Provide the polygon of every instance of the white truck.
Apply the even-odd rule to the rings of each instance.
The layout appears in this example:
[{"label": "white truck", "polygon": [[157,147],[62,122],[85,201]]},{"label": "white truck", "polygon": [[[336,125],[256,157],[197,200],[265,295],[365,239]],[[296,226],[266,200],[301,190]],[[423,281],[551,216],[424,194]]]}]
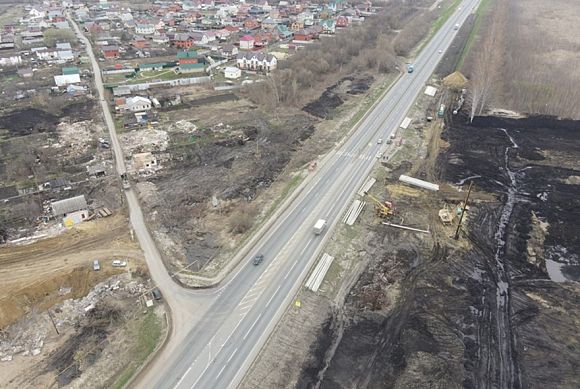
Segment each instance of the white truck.
[{"label": "white truck", "polygon": [[314,233],[315,235],[319,235],[322,233],[325,228],[327,223],[326,220],[322,219],[320,219],[315,223],[314,228]]}]

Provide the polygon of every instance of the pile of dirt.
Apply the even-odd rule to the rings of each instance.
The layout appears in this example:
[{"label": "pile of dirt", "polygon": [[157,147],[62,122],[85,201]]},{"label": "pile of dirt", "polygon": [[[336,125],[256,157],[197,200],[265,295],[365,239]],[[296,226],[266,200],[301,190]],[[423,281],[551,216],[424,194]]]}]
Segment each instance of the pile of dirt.
[{"label": "pile of dirt", "polygon": [[373,76],[367,75],[360,75],[356,77],[352,76],[344,77],[335,84],[327,88],[318,99],[306,105],[303,110],[314,116],[324,119],[332,118],[333,112],[334,110],[343,104],[349,95],[358,95],[367,91],[374,80]]},{"label": "pile of dirt", "polygon": [[26,108],[28,109],[17,110],[0,117],[0,129],[7,129],[12,136],[22,136],[29,135],[33,133],[44,132],[54,132],[59,121],[58,117],[45,111],[33,108]]}]

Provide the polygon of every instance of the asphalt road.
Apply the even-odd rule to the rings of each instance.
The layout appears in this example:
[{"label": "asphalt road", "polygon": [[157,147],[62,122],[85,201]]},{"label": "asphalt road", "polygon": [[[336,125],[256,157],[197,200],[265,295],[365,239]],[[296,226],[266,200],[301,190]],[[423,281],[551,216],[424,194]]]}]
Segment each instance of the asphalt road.
[{"label": "asphalt road", "polygon": [[[328,157],[313,180],[261,240],[257,244],[253,254],[259,252],[265,255],[264,263],[253,267],[250,256],[225,286],[221,288],[203,317],[184,339],[179,350],[167,359],[161,373],[149,377],[148,387],[163,388],[218,388],[235,387],[239,382],[302,283],[322,248],[324,241],[332,227],[337,222],[373,167],[377,156],[388,151],[389,145],[376,143],[378,138],[387,139],[399,126],[418,94],[422,93],[425,85],[442,56],[439,52],[448,48],[457,31],[452,28],[456,24],[462,24],[480,0],[464,0],[461,6],[425,47],[414,63],[415,73],[404,74],[366,118],[353,135]],[[318,218],[326,219],[330,226],[322,235],[313,235],[312,228]]]},{"label": "asphalt road", "polygon": [[[252,254],[259,252],[265,255],[264,262],[258,266],[251,265],[251,256],[245,260],[219,289],[211,291],[189,291],[178,286],[167,272],[156,247],[148,231],[136,196],[132,190],[125,191],[132,226],[143,250],[152,277],[162,291],[172,311],[172,332],[170,341],[133,386],[147,388],[217,388],[236,387],[302,283],[321,250],[328,235],[373,167],[377,155],[389,152],[387,144],[377,144],[377,138],[386,139],[395,131],[434,70],[441,56],[438,51],[447,49],[457,31],[453,30],[453,24],[462,24],[479,0],[465,0],[457,11],[431,40],[414,62],[415,72],[403,76],[367,116],[355,132],[340,146],[328,156],[311,181],[256,245]],[[69,18],[81,40],[85,43],[92,65],[100,101],[116,158],[116,170],[120,174],[126,171],[122,152],[104,93],[100,71],[89,42],[79,30],[77,25]],[[327,219],[329,226],[323,234],[316,236],[311,229],[318,218]]]}]

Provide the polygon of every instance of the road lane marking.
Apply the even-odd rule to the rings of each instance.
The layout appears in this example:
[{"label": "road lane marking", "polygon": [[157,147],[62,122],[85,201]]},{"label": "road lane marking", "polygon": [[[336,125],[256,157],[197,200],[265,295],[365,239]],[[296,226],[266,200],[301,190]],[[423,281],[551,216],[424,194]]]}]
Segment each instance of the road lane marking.
[{"label": "road lane marking", "polygon": [[227,361],[228,364],[237,352],[238,350],[238,349],[237,347],[230,356]]},{"label": "road lane marking", "polygon": [[281,287],[281,285],[279,285],[275,292],[272,295],[268,301],[265,307],[267,308],[273,299],[280,289]]},{"label": "road lane marking", "polygon": [[216,377],[216,380],[218,380],[224,369],[225,369],[226,365],[224,365],[220,370]]},{"label": "road lane marking", "polygon": [[306,245],[300,253],[300,256],[302,256],[312,241],[312,239],[310,239]]},{"label": "road lane marking", "polygon": [[191,371],[192,367],[191,365],[186,371],[178,382],[175,386],[174,389],[180,386],[180,385],[183,381],[189,372]]},{"label": "road lane marking", "polygon": [[298,263],[298,260],[296,260],[290,269],[288,273],[289,274],[294,268]]},{"label": "road lane marking", "polygon": [[256,325],[258,321],[261,317],[262,314],[260,312],[260,314],[256,319],[250,328],[244,336],[243,339],[244,341],[253,329],[255,325]]}]

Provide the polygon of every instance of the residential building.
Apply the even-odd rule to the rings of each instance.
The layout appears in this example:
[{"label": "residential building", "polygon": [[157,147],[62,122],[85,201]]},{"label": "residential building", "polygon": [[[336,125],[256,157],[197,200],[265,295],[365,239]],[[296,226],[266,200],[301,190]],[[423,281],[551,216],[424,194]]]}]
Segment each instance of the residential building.
[{"label": "residential building", "polygon": [[274,55],[270,54],[266,54],[259,52],[246,52],[244,53],[239,53],[236,58],[237,66],[241,69],[246,69],[251,70],[268,72],[276,68],[277,64],[277,59]]},{"label": "residential building", "polygon": [[58,201],[51,202],[52,215],[57,218],[61,217],[64,225],[68,227],[88,219],[88,206],[84,195],[78,196]]},{"label": "residential building", "polygon": [[224,74],[225,78],[230,79],[237,79],[241,77],[241,69],[236,67],[226,67],[224,71]]},{"label": "residential building", "polygon": [[114,58],[118,58],[120,55],[119,48],[120,47],[111,45],[109,46],[105,46],[101,48],[104,57],[109,59]]},{"label": "residential building", "polygon": [[136,172],[142,172],[150,170],[155,170],[158,166],[158,162],[155,156],[153,156],[151,152],[145,152],[143,153],[139,153],[132,156],[133,163],[132,164],[133,170]]},{"label": "residential building", "polygon": [[246,35],[240,38],[239,46],[241,50],[252,50],[254,47],[254,42],[255,42],[254,38],[250,35]]},{"label": "residential building", "polygon": [[150,110],[151,108],[151,101],[147,98],[139,96],[130,97],[125,99],[125,103],[123,109],[128,110],[134,112]]},{"label": "residential building", "polygon": [[135,27],[135,33],[139,35],[151,35],[155,33],[155,26],[152,24],[137,24]]}]

